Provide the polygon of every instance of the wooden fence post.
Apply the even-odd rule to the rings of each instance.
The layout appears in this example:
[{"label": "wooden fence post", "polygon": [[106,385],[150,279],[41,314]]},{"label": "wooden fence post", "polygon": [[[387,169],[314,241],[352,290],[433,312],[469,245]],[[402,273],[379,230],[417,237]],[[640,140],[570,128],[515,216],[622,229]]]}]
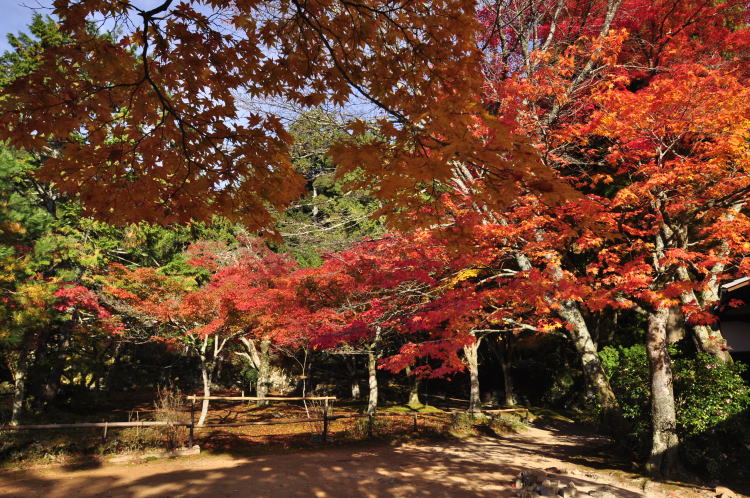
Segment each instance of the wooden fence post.
[{"label": "wooden fence post", "polygon": [[373,413],[368,413],[368,437],[371,438],[373,437],[373,433],[374,415]]},{"label": "wooden fence post", "polygon": [[193,448],[194,444],[194,437],[195,415],[195,398],[191,402],[191,420],[189,428],[189,448]]},{"label": "wooden fence post", "polygon": [[103,442],[106,442],[108,425],[108,421],[105,421],[105,423],[103,431]]},{"label": "wooden fence post", "polygon": [[417,421],[417,413],[414,413],[414,417],[413,420],[414,424],[413,426],[414,432],[417,432],[418,428]]},{"label": "wooden fence post", "polygon": [[328,441],[327,440],[329,427],[328,410],[329,410],[328,400],[325,398],[323,408],[323,430],[322,439],[324,443]]}]

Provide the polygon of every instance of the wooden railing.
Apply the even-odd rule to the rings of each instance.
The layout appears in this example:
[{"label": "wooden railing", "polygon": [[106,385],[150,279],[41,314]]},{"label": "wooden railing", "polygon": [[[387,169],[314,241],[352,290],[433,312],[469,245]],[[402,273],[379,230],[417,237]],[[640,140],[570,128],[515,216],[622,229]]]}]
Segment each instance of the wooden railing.
[{"label": "wooden railing", "polygon": [[[266,426],[317,422],[323,422],[322,435],[322,441],[327,442],[330,422],[342,419],[368,418],[368,435],[372,438],[375,418],[384,417],[409,417],[413,419],[414,431],[418,430],[418,417],[443,419],[434,415],[415,412],[411,413],[382,413],[339,415],[330,415],[329,410],[329,403],[338,398],[330,396],[318,397],[266,397],[230,396],[226,397],[218,396],[192,396],[187,396],[187,400],[191,401],[190,422],[143,421],[127,422],[94,422],[63,424],[9,425],[0,425],[0,431],[70,429],[93,428],[104,428],[104,439],[109,428],[176,426],[189,428],[189,446],[193,447],[195,430],[230,427],[257,426],[268,425]],[[323,401],[323,418],[307,418],[286,420],[207,424],[202,426],[197,426],[195,422],[195,402],[203,399],[222,401]]]},{"label": "wooden railing", "polygon": [[323,401],[323,419],[312,419],[308,418],[290,421],[264,422],[245,422],[225,424],[214,424],[199,426],[198,429],[216,427],[238,427],[256,425],[276,425],[308,422],[323,422],[322,437],[323,442],[327,442],[329,425],[331,418],[328,413],[329,411],[329,402],[338,399],[334,396],[312,397],[272,397],[230,396],[200,396],[190,395],[186,397],[191,403],[189,433],[189,443],[191,448],[194,442],[195,420],[195,402],[206,400],[245,401]]}]

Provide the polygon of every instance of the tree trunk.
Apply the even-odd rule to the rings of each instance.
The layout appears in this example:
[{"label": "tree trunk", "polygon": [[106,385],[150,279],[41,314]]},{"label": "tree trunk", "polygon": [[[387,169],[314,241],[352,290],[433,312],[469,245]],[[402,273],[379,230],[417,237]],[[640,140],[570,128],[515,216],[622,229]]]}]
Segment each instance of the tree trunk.
[{"label": "tree trunk", "polygon": [[351,356],[346,358],[345,362],[350,378],[351,398],[354,400],[358,400],[360,397],[360,390],[359,381],[357,377],[357,364],[355,356]]},{"label": "tree trunk", "polygon": [[651,384],[651,409],[652,443],[651,452],[647,465],[647,469],[652,475],[667,478],[673,476],[678,467],[678,438],[676,432],[676,416],[672,374],[669,354],[667,348],[667,325],[669,314],[669,309],[658,309],[649,313],[646,343],[650,370]]},{"label": "tree trunk", "polygon": [[503,375],[504,383],[505,407],[513,407],[518,403],[515,396],[511,372],[511,365],[509,361],[502,360],[501,364]]},{"label": "tree trunk", "polygon": [[24,333],[20,347],[18,361],[14,370],[14,382],[15,386],[10,425],[19,425],[21,416],[23,412],[26,393],[27,381],[30,364],[31,345],[33,333],[27,332]]},{"label": "tree trunk", "polygon": [[369,393],[367,409],[367,414],[374,414],[377,408],[378,400],[378,385],[376,371],[376,356],[374,351],[370,350],[368,353],[368,379]]},{"label": "tree trunk", "polygon": [[667,338],[668,344],[674,344],[684,339],[686,335],[685,324],[685,318],[679,307],[676,306],[669,309],[669,315],[667,321]]},{"label": "tree trunk", "polygon": [[499,362],[500,360],[503,375],[504,385],[505,406],[512,407],[516,405],[517,401],[515,395],[511,370],[511,358],[512,350],[511,346],[512,334],[506,334],[506,336],[501,338],[498,342],[499,352]]},{"label": "tree trunk", "polygon": [[496,340],[491,342],[491,348],[500,364],[504,383],[504,405],[508,407],[516,406],[517,402],[515,395],[511,370],[512,364],[511,359],[512,349],[511,345],[512,337],[512,333],[501,333]]},{"label": "tree trunk", "polygon": [[[731,356],[728,350],[726,341],[722,335],[717,322],[716,326],[702,325],[692,325],[690,329],[694,343],[699,351],[713,356],[720,361],[724,363],[732,362]],[[712,283],[707,290],[703,291],[701,295],[703,303],[699,302],[695,292],[691,290],[684,293],[680,296],[681,302],[688,305],[699,305],[719,301],[718,288],[718,280],[712,278]],[[691,280],[690,274],[686,268],[681,267],[677,269],[677,273],[680,279],[688,281]]]},{"label": "tree trunk", "polygon": [[420,378],[411,374],[411,368],[407,367],[405,372],[409,378],[411,376],[411,382],[408,401],[407,405],[412,408],[418,408],[423,406],[420,400],[419,395]]},{"label": "tree trunk", "polygon": [[708,325],[692,325],[691,330],[694,341],[699,351],[711,355],[723,363],[730,363],[733,361],[728,349],[726,341],[723,337],[717,323],[717,326],[713,327]]},{"label": "tree trunk", "polygon": [[[203,387],[203,396],[207,397],[211,395],[211,378],[209,365],[202,359],[201,364],[201,372]],[[209,407],[209,400],[205,398],[202,402],[201,413],[196,426],[202,427],[206,420]]]},{"label": "tree trunk", "polygon": [[[268,395],[270,381],[270,355],[269,351],[270,347],[270,340],[261,340],[259,344],[260,348],[259,355],[259,363],[257,384],[256,385],[257,397],[264,398]],[[269,403],[266,401],[259,401],[257,406],[264,406]]]},{"label": "tree trunk", "polygon": [[583,315],[575,302],[571,301],[564,301],[557,311],[558,315],[572,326],[567,328],[570,336],[580,357],[585,378],[593,390],[602,409],[605,419],[612,416],[619,417],[620,411],[619,404],[603,369],[596,346],[592,339]]},{"label": "tree trunk", "polygon": [[[597,347],[592,338],[584,317],[580,310],[578,303],[574,301],[563,301],[557,310],[557,314],[570,326],[566,328],[579,356],[582,364],[583,373],[587,384],[593,391],[602,408],[603,419],[607,424],[611,421],[617,431],[621,426],[621,411],[615,395],[607,378],[598,355]],[[532,266],[528,258],[521,253],[516,253],[516,260],[520,268],[525,271],[530,270]],[[556,273],[561,275],[561,271],[558,267]]]},{"label": "tree trunk", "polygon": [[105,378],[105,391],[109,393],[111,390],[112,377],[118,369],[120,361],[123,341],[120,340],[116,343],[113,355],[113,361],[107,368]]},{"label": "tree trunk", "polygon": [[[203,396],[208,398],[211,394],[211,378],[213,367],[209,362],[206,354],[209,341],[209,337],[203,338],[199,353],[201,371],[201,375],[203,387]],[[202,402],[202,406],[200,416],[196,426],[202,427],[206,420],[209,407],[209,400],[205,398]]]},{"label": "tree trunk", "polygon": [[478,351],[481,338],[477,337],[471,345],[464,346],[463,350],[465,355],[465,359],[468,367],[470,378],[470,395],[468,412],[472,414],[481,413],[481,406],[478,363]]}]

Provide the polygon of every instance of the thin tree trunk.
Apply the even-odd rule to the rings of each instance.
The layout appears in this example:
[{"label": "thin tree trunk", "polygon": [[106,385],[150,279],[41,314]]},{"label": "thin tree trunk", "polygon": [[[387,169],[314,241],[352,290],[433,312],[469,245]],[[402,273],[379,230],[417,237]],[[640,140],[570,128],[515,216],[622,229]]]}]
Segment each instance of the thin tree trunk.
[{"label": "thin tree trunk", "polygon": [[370,344],[368,352],[368,381],[369,393],[367,409],[367,414],[374,414],[377,408],[378,402],[377,360],[380,356],[378,350],[381,337],[381,328],[377,326],[373,342]]},{"label": "thin tree trunk", "polygon": [[[711,355],[723,363],[731,363],[732,359],[727,347],[726,340],[724,339],[718,326],[700,325],[692,325],[690,328],[693,340],[698,351]],[[714,282],[713,278],[709,289],[703,292],[701,296],[705,302],[718,302],[718,291],[712,288],[718,289],[718,281]],[[700,306],[701,305],[694,291],[690,290],[682,294],[680,297],[683,304]],[[690,274],[686,268],[681,267],[677,269],[677,273],[680,279],[687,281],[691,280]]]},{"label": "thin tree trunk", "polygon": [[[201,371],[203,387],[203,396],[208,397],[211,395],[211,381],[208,364],[207,366],[203,361],[201,364]],[[206,420],[209,407],[209,399],[203,399],[202,404],[201,411],[197,426],[202,427]]]},{"label": "thin tree trunk", "polygon": [[505,406],[512,407],[516,405],[517,401],[515,396],[511,368],[511,356],[512,352],[511,343],[511,334],[506,333],[496,341],[494,349],[502,370],[504,385],[504,390]]},{"label": "thin tree trunk", "polygon": [[727,346],[726,340],[724,339],[718,326],[714,327],[707,325],[692,325],[691,330],[694,341],[699,351],[711,355],[723,363],[730,363],[733,361]]},{"label": "thin tree trunk", "polygon": [[[203,387],[203,396],[208,398],[211,394],[211,380],[212,366],[209,364],[206,353],[209,340],[207,336],[203,341],[200,351],[200,355],[201,375]],[[206,420],[209,407],[209,399],[203,399],[202,404],[201,411],[197,426],[202,427]]]},{"label": "thin tree trunk", "polygon": [[28,373],[30,363],[31,345],[33,334],[32,332],[27,332],[23,335],[18,361],[14,370],[14,380],[15,386],[10,425],[19,425],[21,416],[23,412],[26,392]]},{"label": "thin tree trunk", "polygon": [[506,361],[501,361],[504,382],[505,406],[508,407],[514,407],[517,403],[514,391],[513,383],[510,366],[511,368],[510,362]]},{"label": "thin tree trunk", "polygon": [[669,354],[667,348],[667,325],[669,310],[664,308],[649,312],[646,344],[650,370],[651,384],[651,409],[652,445],[649,459],[647,465],[647,470],[653,475],[667,478],[673,476],[679,465],[677,452],[679,440],[676,431],[676,415],[672,374]]},{"label": "thin tree trunk", "polygon": [[357,377],[357,369],[356,358],[353,356],[351,356],[346,358],[345,362],[350,378],[351,398],[354,400],[358,400],[360,397],[360,391],[359,380]]},{"label": "thin tree trunk", "polygon": [[377,408],[378,400],[378,386],[376,366],[376,354],[372,350],[368,352],[368,381],[369,393],[367,409],[367,414],[374,414]]},{"label": "thin tree trunk", "polygon": [[478,351],[481,338],[476,336],[474,343],[470,345],[464,346],[463,350],[465,355],[465,359],[468,367],[470,379],[470,395],[468,412],[474,414],[481,413],[481,405],[479,380],[478,357]]},{"label": "thin tree trunk", "polygon": [[607,418],[614,416],[619,418],[620,409],[615,395],[607,378],[599,357],[596,345],[591,336],[587,324],[576,302],[564,301],[557,311],[558,315],[572,326],[567,328],[570,336],[580,357],[584,376],[596,395],[597,400],[602,407],[603,415]]},{"label": "thin tree trunk", "polygon": [[512,349],[510,343],[512,335],[508,333],[499,335],[496,340],[491,342],[491,348],[495,355],[501,367],[501,371],[503,376],[504,390],[504,405],[510,407],[516,406],[517,402],[515,395],[511,370],[512,365],[511,360]]},{"label": "thin tree trunk", "polygon": [[[110,393],[111,389],[111,382],[113,374],[115,373],[119,366],[123,341],[118,340],[113,355],[113,362],[107,368],[105,379],[105,391]],[[58,379],[58,385],[59,383],[59,377]]]},{"label": "thin tree trunk", "polygon": [[[592,338],[584,317],[577,302],[573,301],[563,301],[557,309],[557,314],[570,326],[566,328],[580,358],[584,377],[588,386],[592,389],[602,409],[604,423],[611,423],[618,431],[621,425],[621,411],[616,397],[606,376],[598,354],[597,347]],[[533,268],[530,261],[523,253],[516,253],[516,261],[522,270],[527,271]],[[561,273],[559,267],[556,272]]]},{"label": "thin tree trunk", "polygon": [[412,408],[418,408],[424,405],[420,402],[419,394],[420,378],[414,375],[411,375],[411,368],[407,367],[406,371],[406,375],[411,378],[411,382],[408,401],[407,405]]},{"label": "thin tree trunk", "polygon": [[[256,390],[257,392],[257,397],[262,398],[267,397],[269,389],[270,371],[269,365],[270,363],[270,355],[269,351],[270,347],[270,341],[265,339],[260,341],[259,362],[258,377]],[[269,403],[266,401],[258,401],[258,406],[264,406]]]}]

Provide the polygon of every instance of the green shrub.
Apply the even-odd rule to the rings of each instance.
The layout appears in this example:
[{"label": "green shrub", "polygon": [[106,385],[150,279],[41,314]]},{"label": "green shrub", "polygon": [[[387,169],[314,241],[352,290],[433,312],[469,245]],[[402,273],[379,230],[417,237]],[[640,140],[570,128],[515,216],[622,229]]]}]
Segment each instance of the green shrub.
[{"label": "green shrub", "polygon": [[[397,423],[393,419],[393,417],[379,417],[375,416],[373,420],[372,433],[373,437],[377,437],[391,434],[395,432],[398,427]],[[369,437],[370,431],[370,419],[366,417],[356,419],[352,427],[347,432],[347,437],[354,439],[365,439]]]},{"label": "green shrub", "polygon": [[474,414],[466,412],[454,412],[451,416],[451,421],[448,430],[451,433],[457,435],[464,435],[474,433],[475,431],[474,427],[478,424],[485,424],[488,420],[486,416],[478,413]]},{"label": "green shrub", "polygon": [[510,432],[518,432],[527,428],[525,424],[521,422],[520,418],[509,414],[501,414],[493,417],[489,422],[489,426],[494,432],[498,434]]},{"label": "green shrub", "polygon": [[[746,367],[742,363],[723,364],[711,356],[703,354],[688,357],[671,347],[678,434],[681,442],[680,450],[686,464],[698,472],[713,478],[726,477],[739,477],[739,473],[748,472],[745,463],[750,456],[750,388],[744,382],[741,375]],[[645,346],[637,345],[627,348],[604,348],[600,354],[603,365],[619,401],[625,418],[632,428],[622,442],[642,458],[647,456],[650,445],[650,403],[649,372]]]}]

